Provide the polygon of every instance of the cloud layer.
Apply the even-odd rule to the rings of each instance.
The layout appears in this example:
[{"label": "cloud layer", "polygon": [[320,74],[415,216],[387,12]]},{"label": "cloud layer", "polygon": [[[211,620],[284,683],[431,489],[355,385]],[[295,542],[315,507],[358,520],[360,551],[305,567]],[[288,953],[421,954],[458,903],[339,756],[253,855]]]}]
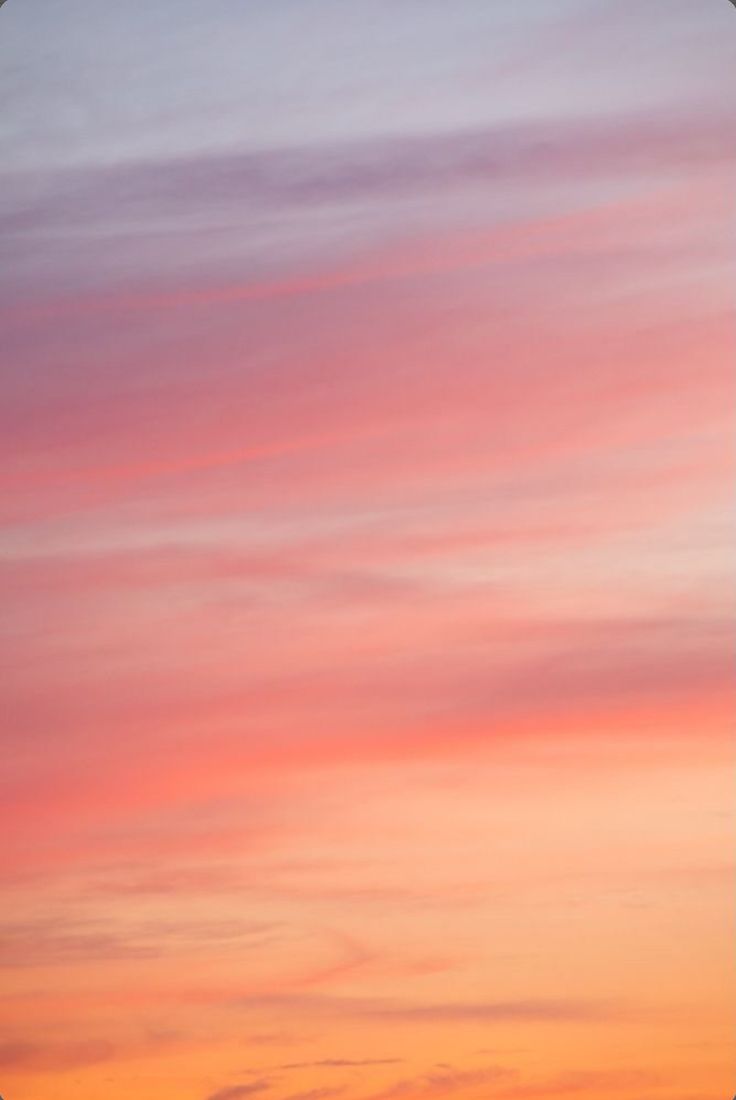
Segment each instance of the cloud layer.
[{"label": "cloud layer", "polygon": [[485,4],[470,0],[273,0],[272,4],[134,0],[123,6],[40,0],[6,5],[1,22],[0,315],[4,352],[0,417],[0,581],[3,593],[3,912],[0,924],[0,1088],[14,1098],[182,1100],[525,1100],[683,1100],[727,1094],[733,1003],[723,972],[731,946],[733,644],[733,241],[733,17],[726,5],[654,2]]}]

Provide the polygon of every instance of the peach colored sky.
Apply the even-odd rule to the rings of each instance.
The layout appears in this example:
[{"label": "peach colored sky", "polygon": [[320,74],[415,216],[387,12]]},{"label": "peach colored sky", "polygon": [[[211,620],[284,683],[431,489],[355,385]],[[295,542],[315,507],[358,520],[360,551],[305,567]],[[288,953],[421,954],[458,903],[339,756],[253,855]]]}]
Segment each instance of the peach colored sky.
[{"label": "peach colored sky", "polygon": [[0,321],[4,345],[0,437],[0,573],[3,595],[3,906],[0,921],[0,1093],[14,1100],[709,1100],[733,1094],[733,528],[736,211],[736,19],[726,0],[541,0],[536,6],[472,0],[159,0],[107,6],[87,0],[12,0],[0,14]]}]

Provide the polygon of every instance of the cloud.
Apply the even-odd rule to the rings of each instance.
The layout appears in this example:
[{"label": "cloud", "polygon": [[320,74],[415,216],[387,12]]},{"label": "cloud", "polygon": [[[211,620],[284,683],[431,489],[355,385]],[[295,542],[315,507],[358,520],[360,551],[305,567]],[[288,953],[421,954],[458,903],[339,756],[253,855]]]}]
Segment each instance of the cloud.
[{"label": "cloud", "polygon": [[[320,285],[320,278],[296,280],[296,289],[276,276],[305,266],[312,271],[317,257],[343,258],[376,240],[389,240],[411,228],[450,226],[458,222],[457,207],[463,200],[484,219],[522,220],[540,206],[541,185],[563,184],[582,198],[593,183],[614,194],[622,181],[649,181],[655,172],[661,182],[709,172],[728,159],[721,137],[731,118],[713,111],[679,116],[655,112],[619,117],[502,123],[486,128],[334,144],[122,163],[118,166],[5,177],[0,225],[14,278],[4,289],[4,301],[16,303],[37,295],[72,295],[77,287],[89,290],[205,272],[249,272],[254,283],[292,293]],[[514,213],[493,204],[508,188],[516,191]],[[268,297],[255,285],[252,297]]]},{"label": "cloud", "polygon": [[529,999],[516,1001],[443,1003],[429,1004],[368,1006],[362,1011],[365,1016],[388,1020],[445,1023],[511,1021],[566,1022],[570,1021],[607,1022],[619,1016],[619,1009],[612,1004],[570,1000],[545,1000]]},{"label": "cloud", "polygon": [[253,1096],[264,1092],[271,1088],[271,1082],[267,1079],[262,1079],[246,1084],[239,1084],[222,1088],[208,1095],[206,1100],[246,1100],[247,1097]]},{"label": "cloud", "polygon": [[663,1082],[660,1074],[646,1071],[612,1069],[596,1071],[572,1071],[532,1082],[515,1084],[498,1092],[498,1100],[533,1100],[537,1097],[562,1097],[579,1095],[626,1094],[659,1087]]},{"label": "cloud", "polygon": [[[30,775],[19,774],[4,795],[19,829],[61,828],[73,821],[75,835],[64,848],[40,848],[33,855],[9,841],[4,854],[5,865],[29,871],[38,866],[66,866],[95,857],[113,862],[181,856],[229,855],[238,850],[269,850],[289,833],[287,823],[275,820],[261,791],[271,777],[396,760],[438,760],[470,751],[502,749],[510,737],[531,743],[558,733],[604,743],[616,722],[643,720],[670,733],[686,726],[688,715],[726,716],[732,695],[727,624],[716,619],[670,616],[631,618],[499,621],[482,643],[471,634],[455,641],[456,656],[426,654],[420,643],[415,660],[360,668],[360,651],[351,660],[349,643],[334,658],[341,664],[340,677],[305,670],[232,695],[221,685],[176,686],[176,697],[156,699],[151,688],[137,718],[140,734],[106,750],[112,766],[91,785],[65,741],[59,762],[45,756]],[[108,683],[98,709],[93,698],[83,699],[83,728],[125,728],[136,711],[136,701],[120,700]],[[205,826],[200,814],[187,809],[201,799],[241,795],[251,791],[249,816],[215,828]],[[162,714],[168,724],[193,731],[172,757],[167,739],[146,739],[147,723],[162,731]],[[147,806],[165,807],[177,825],[149,823],[142,834],[132,823]],[[49,697],[49,722],[64,723],[60,694]],[[394,641],[399,635],[401,620],[395,603],[386,627]],[[260,740],[257,729],[266,722],[280,726],[282,735]],[[308,715],[321,713],[319,726],[301,737]],[[145,741],[146,775],[140,773],[138,748]],[[86,836],[79,826],[86,820],[95,820],[94,836]],[[447,610],[440,602],[435,613],[448,630]],[[419,620],[419,629],[430,630],[433,614]],[[199,723],[207,723],[207,738],[196,736]],[[103,951],[106,944],[89,940],[90,950]],[[456,613],[472,615],[464,600]],[[411,629],[407,643],[421,641]],[[352,736],[342,735],[349,717]],[[55,951],[74,948],[57,941]],[[101,822],[118,825],[103,833]],[[455,715],[448,733],[446,713]]]},{"label": "cloud", "polygon": [[0,1044],[0,1068],[7,1071],[24,1072],[50,1072],[59,1073],[113,1060],[117,1055],[117,1049],[112,1043],[102,1040],[83,1040],[85,1041],[51,1043],[15,1042],[5,1042]]},{"label": "cloud", "polygon": [[0,922],[0,970],[28,967],[81,965],[111,960],[153,960],[201,946],[225,948],[236,946],[239,952],[260,950],[277,936],[281,929],[275,924],[234,920],[222,921],[157,919],[146,922],[115,922],[102,918],[75,918],[67,915],[64,919],[48,919],[28,921]]},{"label": "cloud", "polygon": [[[266,2],[11,4],[29,37],[11,43],[3,125],[11,145],[0,172],[5,370],[0,425],[4,687],[3,861],[12,875],[2,923],[1,1076],[78,1075],[85,1098],[177,1079],[217,1100],[448,1100],[714,1095],[717,1050],[663,1066],[689,1028],[719,1036],[720,895],[728,869],[705,865],[728,823],[727,769],[734,697],[728,607],[731,533],[720,517],[732,471],[732,247],[722,229],[731,200],[733,101],[721,88],[728,46],[685,0],[662,22],[654,4],[543,0],[535,5],[429,0]],[[661,918],[679,943],[681,922],[706,1013],[681,1010]],[[672,1085],[606,1069],[609,1037],[673,1076]],[[58,38],[55,12],[80,33]]]},{"label": "cloud", "polygon": [[625,1013],[623,1005],[613,1002],[573,999],[538,999],[534,998],[511,1000],[412,1003],[395,1000],[312,994],[288,994],[281,996],[267,996],[239,999],[235,1003],[244,1009],[298,1012],[311,1016],[352,1018],[356,1020],[407,1023],[448,1024],[482,1022],[533,1022],[554,1024],[571,1022],[608,1023],[622,1017]]},{"label": "cloud", "polygon": [[495,1087],[512,1080],[517,1076],[516,1072],[503,1067],[490,1067],[468,1070],[447,1067],[433,1070],[415,1077],[399,1081],[371,1095],[367,1100],[410,1100],[415,1097],[419,1100],[441,1097],[460,1091],[471,1090],[481,1087],[494,1086],[493,1096],[496,1095]]},{"label": "cloud", "polygon": [[328,145],[122,164],[116,167],[61,171],[34,179],[33,200],[22,176],[10,177],[3,198],[10,211],[0,223],[7,233],[76,222],[86,226],[96,218],[123,223],[126,216],[154,218],[173,211],[183,218],[189,209],[227,206],[251,213],[259,207],[276,208],[394,197],[406,193],[415,198],[424,189],[439,190],[450,185],[517,183],[549,178],[580,179],[587,175],[672,170],[728,160],[721,136],[728,119],[706,114],[674,117],[669,111],[599,119],[556,119],[510,123],[458,133],[440,133]]},{"label": "cloud", "polygon": [[288,1095],[284,1100],[328,1100],[330,1097],[343,1095],[346,1091],[346,1087],[329,1087],[325,1086],[312,1089]]},{"label": "cloud", "polygon": [[400,1064],[404,1060],[396,1058],[371,1058],[354,1060],[341,1058],[328,1058],[319,1060],[304,1062],[288,1063],[278,1067],[282,1070],[292,1070],[310,1068],[353,1068],[373,1066],[380,1066]]}]

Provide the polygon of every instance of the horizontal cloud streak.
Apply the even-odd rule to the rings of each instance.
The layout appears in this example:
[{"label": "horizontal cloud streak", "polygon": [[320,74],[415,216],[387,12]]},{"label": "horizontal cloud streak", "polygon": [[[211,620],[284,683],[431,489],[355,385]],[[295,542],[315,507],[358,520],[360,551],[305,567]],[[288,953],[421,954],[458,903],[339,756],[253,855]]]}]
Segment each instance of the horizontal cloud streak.
[{"label": "horizontal cloud streak", "polygon": [[730,156],[722,138],[731,116],[716,119],[709,113],[674,118],[666,113],[626,118],[529,122],[464,133],[444,133],[354,144],[210,156],[206,159],[184,159],[64,173],[34,179],[35,197],[29,198],[29,179],[11,177],[3,200],[11,209],[3,229],[39,228],[78,221],[87,226],[97,211],[113,224],[127,214],[136,216],[182,214],[189,208],[212,209],[212,204],[234,204],[249,209],[338,202],[369,197],[384,200],[405,192],[415,197],[418,190],[477,183],[528,182],[539,172],[579,183],[588,174],[610,180],[611,173],[627,175],[657,171],[677,173],[688,167],[699,171],[712,163],[727,164]]},{"label": "horizontal cloud streak", "polygon": [[207,1100],[245,1100],[246,1097],[262,1093],[270,1088],[270,1083],[266,1080],[261,1080],[242,1085],[229,1086],[218,1090],[207,1097]]},{"label": "horizontal cloud streak", "polygon": [[[657,178],[662,185],[688,178],[707,180],[712,170],[729,162],[722,137],[730,121],[707,112],[672,119],[666,113],[627,118],[514,123],[460,134],[451,132],[332,146],[269,150],[52,173],[45,177],[6,176],[0,213],[0,225],[12,257],[17,256],[15,279],[4,292],[15,298],[25,284],[32,293],[35,279],[47,295],[54,289],[49,275],[56,270],[57,292],[67,293],[77,279],[79,244],[91,250],[84,258],[84,269],[95,256],[98,276],[108,270],[106,255],[111,241],[116,241],[117,276],[110,270],[104,281],[117,283],[133,263],[139,278],[153,279],[169,267],[168,252],[179,257],[179,270],[190,269],[192,255],[213,272],[218,265],[233,268],[232,241],[240,241],[238,263],[264,278],[274,271],[313,266],[321,254],[343,256],[375,239],[390,238],[414,224],[418,233],[429,226],[467,224],[469,219],[516,218],[493,199],[509,186],[517,190],[516,209],[529,215],[552,206],[544,191],[566,187],[568,202],[588,202],[591,191],[607,199]],[[152,233],[168,244],[154,256],[148,242]],[[339,235],[323,224],[326,211],[343,226]],[[469,213],[459,220],[452,206],[463,200]],[[281,219],[289,219],[289,236],[281,228]],[[404,207],[411,196],[416,213]]]}]

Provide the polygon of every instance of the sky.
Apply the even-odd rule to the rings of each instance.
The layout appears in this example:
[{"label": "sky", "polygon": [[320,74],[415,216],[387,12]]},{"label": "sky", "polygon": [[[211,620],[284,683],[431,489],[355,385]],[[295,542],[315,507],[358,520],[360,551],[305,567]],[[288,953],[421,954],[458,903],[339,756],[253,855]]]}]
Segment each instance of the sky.
[{"label": "sky", "polygon": [[0,404],[3,888],[0,934],[0,1091],[7,1100],[710,1100],[734,1094],[734,755],[733,414],[736,353],[736,15],[727,0],[268,0],[9,1],[0,12]]}]

